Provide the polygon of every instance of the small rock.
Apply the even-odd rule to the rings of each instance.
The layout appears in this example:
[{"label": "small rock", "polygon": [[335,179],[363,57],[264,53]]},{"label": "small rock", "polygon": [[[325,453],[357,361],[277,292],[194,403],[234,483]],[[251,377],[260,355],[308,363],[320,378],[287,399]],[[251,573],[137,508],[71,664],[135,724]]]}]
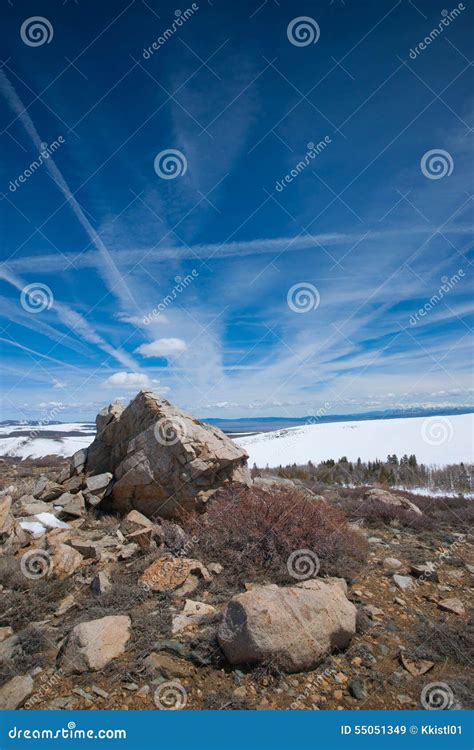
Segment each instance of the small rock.
[{"label": "small rock", "polygon": [[195,573],[202,577],[205,581],[209,582],[211,577],[208,571],[199,561],[186,558],[176,558],[169,554],[167,554],[156,560],[145,570],[140,579],[140,582],[150,587],[152,590],[157,592],[176,589],[185,583],[190,574]]},{"label": "small rock", "polygon": [[0,642],[1,642],[12,636],[14,632],[11,626],[4,626],[4,627],[0,627]]},{"label": "small rock", "polygon": [[130,682],[132,683],[123,683],[123,685],[124,689],[125,689],[132,692],[138,691],[139,687],[136,683]]},{"label": "small rock", "polygon": [[348,687],[350,695],[358,700],[363,700],[367,698],[367,693],[366,686],[363,680],[355,679],[350,682]]},{"label": "small rock", "polygon": [[224,570],[223,566],[219,563],[210,563],[208,566],[208,570],[212,573],[218,575]]},{"label": "small rock", "polygon": [[393,578],[394,583],[403,591],[407,591],[411,589],[415,585],[414,580],[410,576],[406,576],[395,574],[394,573]]},{"label": "small rock", "polygon": [[75,598],[73,594],[69,594],[62,599],[55,611],[55,616],[61,616],[71,609],[72,607],[76,606]]},{"label": "small rock", "polygon": [[396,558],[390,557],[388,557],[383,560],[383,566],[387,569],[393,571],[393,570],[397,570],[402,566],[402,562]]},{"label": "small rock", "polygon": [[173,635],[181,631],[192,625],[198,625],[212,621],[217,616],[218,612],[213,606],[200,602],[187,599],[184,608],[178,615],[173,618],[172,625],[172,629]]},{"label": "small rock", "polygon": [[58,505],[62,507],[62,513],[66,515],[79,518],[84,515],[86,508],[84,497],[80,491],[75,494],[69,493],[65,493],[56,501]]},{"label": "small rock", "polygon": [[54,545],[51,559],[52,563],[50,574],[62,580],[72,575],[81,565],[84,559],[82,555],[67,544],[59,543]]},{"label": "small rock", "polygon": [[153,532],[153,528],[149,527],[145,527],[129,534],[127,538],[129,542],[138,544],[139,547],[143,550],[148,550],[151,545]]},{"label": "small rock", "polygon": [[143,685],[137,692],[137,697],[141,697],[139,698],[146,697],[150,692],[150,686],[148,685]]},{"label": "small rock", "polygon": [[101,688],[97,686],[93,685],[91,688],[92,692],[93,692],[100,697],[105,698],[109,697],[109,693]]},{"label": "small rock", "polygon": [[465,609],[462,601],[458,598],[453,597],[442,600],[438,602],[438,607],[442,610],[454,613],[458,615],[465,615]]},{"label": "small rock", "polygon": [[151,674],[158,672],[162,674],[165,678],[170,679],[174,677],[186,677],[195,672],[195,668],[190,663],[184,660],[163,651],[161,652],[152,652],[145,658],[144,663]]},{"label": "small rock", "polygon": [[91,588],[94,594],[98,595],[102,595],[108,593],[112,588],[112,583],[108,575],[105,571],[101,571],[93,579],[91,584]]},{"label": "small rock", "polygon": [[428,563],[424,564],[410,565],[410,570],[411,574],[417,578],[421,578],[421,579],[434,582],[438,582],[438,576],[435,567],[433,563]]},{"label": "small rock", "polygon": [[365,604],[364,609],[371,618],[382,616],[385,614],[383,610],[373,605],[366,605]]},{"label": "small rock", "polygon": [[105,495],[114,476],[109,472],[104,473],[88,477],[86,480],[86,486],[88,491],[97,497],[102,499]]}]

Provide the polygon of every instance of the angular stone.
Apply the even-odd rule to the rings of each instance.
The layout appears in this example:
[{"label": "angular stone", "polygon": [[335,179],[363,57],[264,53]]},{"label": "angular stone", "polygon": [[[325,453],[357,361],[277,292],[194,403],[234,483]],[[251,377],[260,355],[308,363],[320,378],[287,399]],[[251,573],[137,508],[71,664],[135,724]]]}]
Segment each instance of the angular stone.
[{"label": "angular stone", "polygon": [[52,501],[59,497],[64,492],[62,485],[51,481],[46,476],[41,476],[37,481],[33,490],[33,494],[35,498],[46,501]]},{"label": "angular stone", "polygon": [[105,667],[109,662],[122,654],[130,637],[131,620],[129,616],[120,615],[118,616],[108,616],[76,625],[71,632],[61,657],[61,668],[65,674],[72,674],[99,670]]},{"label": "angular stone", "polygon": [[62,512],[73,517],[82,517],[84,514],[86,509],[84,497],[80,491],[74,494],[66,492],[57,499],[56,504],[62,507]]},{"label": "angular stone", "polygon": [[231,481],[250,483],[250,476],[247,464],[247,454],[217,428],[202,423],[151,393],[141,391],[125,410],[110,408],[99,415],[100,429],[87,454],[87,472],[113,472],[115,478],[111,498],[112,507],[124,513],[133,508],[149,516],[157,514],[168,517],[183,509],[193,510],[200,505],[199,493],[219,488],[224,482]]},{"label": "angular stone", "polygon": [[162,557],[157,559],[145,570],[140,579],[141,583],[149,587],[154,591],[165,591],[173,590],[184,584],[190,574],[196,574],[200,576],[208,583],[212,578],[205,567],[197,560],[185,558],[176,558],[169,554],[167,554]]},{"label": "angular stone", "polygon": [[84,559],[82,555],[74,549],[68,545],[63,543],[58,543],[53,546],[51,555],[52,565],[50,571],[50,575],[62,580],[71,576],[81,565]]},{"label": "angular stone", "polygon": [[414,564],[410,566],[410,573],[417,578],[420,578],[427,581],[436,582],[438,581],[438,576],[435,567],[433,563],[428,563],[424,564]]},{"label": "angular stone", "polygon": [[87,477],[86,482],[87,489],[89,493],[93,494],[97,497],[103,498],[105,495],[108,489],[113,477],[110,472],[104,472],[104,473],[95,475],[93,476]]},{"label": "angular stone", "polygon": [[188,662],[184,660],[163,651],[159,652],[152,652],[145,658],[144,663],[147,669],[152,675],[158,672],[168,679],[179,677],[187,677],[195,672],[195,668]]},{"label": "angular stone", "polygon": [[141,549],[145,550],[149,549],[151,545],[153,532],[153,528],[143,528],[129,534],[127,538],[129,542],[138,544]]},{"label": "angular stone", "polygon": [[465,615],[465,609],[462,601],[458,598],[453,597],[442,600],[438,602],[438,607],[442,610],[454,613],[458,615]]},{"label": "angular stone", "polygon": [[17,515],[24,516],[31,516],[39,514],[37,513],[51,512],[51,505],[42,500],[38,500],[31,495],[25,495],[19,499],[17,507]]},{"label": "angular stone", "polygon": [[101,545],[99,540],[95,542],[91,540],[79,538],[73,538],[69,540],[68,544],[85,558],[89,559],[98,560],[101,558]]},{"label": "angular stone", "polygon": [[336,579],[324,581],[312,579],[291,587],[281,588],[273,584],[258,586],[231,599],[226,608],[223,620],[218,630],[218,640],[228,660],[233,664],[254,664],[270,662],[287,672],[298,672],[314,668],[323,655],[347,646],[356,631],[356,608],[347,598],[342,587]]},{"label": "angular stone", "polygon": [[193,625],[199,625],[213,621],[216,617],[218,613],[215,607],[204,603],[187,599],[184,607],[178,615],[173,618],[172,623],[172,633],[175,634]]},{"label": "angular stone", "polygon": [[102,595],[107,593],[111,591],[112,587],[112,583],[108,574],[104,571],[100,571],[95,577],[92,581],[91,586],[93,593],[97,595]]},{"label": "angular stone", "polygon": [[407,591],[414,587],[415,583],[414,579],[409,576],[394,574],[393,579],[394,583],[403,591]]},{"label": "angular stone", "polygon": [[14,677],[4,684],[0,689],[0,710],[14,710],[19,709],[32,694],[34,684],[33,679],[28,675]]},{"label": "angular stone", "polygon": [[64,491],[74,494],[80,491],[84,483],[83,476],[76,475],[65,480],[62,484]]},{"label": "angular stone", "polygon": [[55,616],[61,616],[64,614],[76,605],[75,598],[73,594],[67,594],[61,601],[55,611]]},{"label": "angular stone", "polygon": [[87,448],[83,448],[78,451],[72,456],[71,461],[71,467],[73,471],[77,473],[81,473],[84,469],[87,458]]}]

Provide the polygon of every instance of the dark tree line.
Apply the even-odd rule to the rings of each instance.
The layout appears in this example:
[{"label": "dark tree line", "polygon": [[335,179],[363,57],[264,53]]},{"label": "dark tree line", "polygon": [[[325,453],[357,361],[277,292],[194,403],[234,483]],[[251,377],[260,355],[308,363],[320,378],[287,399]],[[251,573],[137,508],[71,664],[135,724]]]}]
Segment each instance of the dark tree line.
[{"label": "dark tree line", "polygon": [[351,486],[358,486],[374,484],[411,488],[421,487],[449,492],[463,493],[474,491],[474,466],[462,463],[449,465],[442,467],[419,464],[414,454],[399,457],[393,453],[384,461],[379,460],[364,462],[359,458],[354,462],[350,461],[344,456],[337,460],[331,459],[315,464],[311,461],[302,465],[295,464],[284,466],[280,466],[276,469],[261,469],[254,466],[252,472],[253,476],[269,474],[276,474],[282,478],[299,479],[303,481],[332,485]]}]

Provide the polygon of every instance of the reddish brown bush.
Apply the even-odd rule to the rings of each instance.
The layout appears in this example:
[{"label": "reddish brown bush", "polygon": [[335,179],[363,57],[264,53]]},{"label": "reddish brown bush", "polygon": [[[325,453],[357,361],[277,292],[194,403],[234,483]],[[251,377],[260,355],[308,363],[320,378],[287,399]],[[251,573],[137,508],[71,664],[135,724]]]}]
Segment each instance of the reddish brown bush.
[{"label": "reddish brown bush", "polygon": [[349,529],[344,514],[328,505],[311,499],[297,491],[286,488],[250,488],[238,489],[231,487],[222,489],[214,495],[206,514],[193,517],[187,521],[188,531],[198,539],[197,546],[201,557],[208,562],[219,562],[224,566],[228,579],[230,574],[236,579],[251,581],[263,579],[281,582],[293,580],[286,569],[289,555],[297,550],[308,549],[317,555],[321,564],[320,573],[351,577],[366,558],[366,545],[361,535]]}]

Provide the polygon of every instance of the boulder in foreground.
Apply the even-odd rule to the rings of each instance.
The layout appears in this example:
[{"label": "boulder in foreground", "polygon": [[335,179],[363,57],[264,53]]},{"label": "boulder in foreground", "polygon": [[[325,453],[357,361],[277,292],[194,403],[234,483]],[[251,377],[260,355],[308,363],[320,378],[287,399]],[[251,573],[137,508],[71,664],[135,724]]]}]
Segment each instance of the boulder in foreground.
[{"label": "boulder in foreground", "polygon": [[246,452],[215,427],[205,424],[149,391],[141,391],[126,408],[115,402],[100,412],[96,419],[97,436],[87,450],[86,460],[81,452],[80,460],[73,457],[73,468],[78,464],[89,475],[112,474],[112,486],[107,488],[107,501],[115,511],[125,512],[135,509],[152,518],[156,514],[166,517],[174,516],[181,510],[193,510],[202,506],[212,492],[227,482],[239,482],[247,484],[251,483]]},{"label": "boulder in foreground", "polygon": [[233,598],[228,604],[218,632],[218,640],[229,662],[233,664],[254,664],[270,662],[286,672],[299,672],[314,668],[321,658],[335,649],[346,648],[356,631],[356,608],[346,597],[345,582],[341,579],[330,579],[324,580],[312,579],[287,588],[281,588],[273,584],[254,587],[250,590]]},{"label": "boulder in foreground", "polygon": [[61,669],[66,674],[72,674],[101,669],[113,659],[119,657],[124,651],[130,636],[131,619],[127,616],[107,616],[96,620],[93,620],[76,625],[71,632],[61,658]]}]

